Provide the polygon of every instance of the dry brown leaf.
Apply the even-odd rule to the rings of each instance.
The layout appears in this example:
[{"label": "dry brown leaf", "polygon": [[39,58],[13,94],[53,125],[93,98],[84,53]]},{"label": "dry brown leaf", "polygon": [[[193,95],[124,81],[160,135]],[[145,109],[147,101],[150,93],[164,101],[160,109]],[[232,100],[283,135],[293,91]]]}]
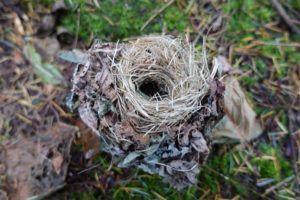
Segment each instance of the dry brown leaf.
[{"label": "dry brown leaf", "polygon": [[[196,175],[201,171],[198,167],[199,165],[200,164],[194,161],[189,162],[182,160],[174,160],[170,162],[165,171],[161,170],[159,175],[164,175],[164,181],[171,183],[179,189],[183,189],[187,185],[192,184],[196,184],[197,180]],[[176,179],[173,178],[176,177]]]},{"label": "dry brown leaf", "polygon": [[76,127],[78,127],[80,133],[80,137],[76,138],[75,142],[77,143],[75,144],[79,144],[83,146],[83,150],[85,154],[85,158],[88,159],[92,158],[93,157],[99,153],[99,149],[100,143],[98,136],[93,133],[90,128],[89,128],[80,120],[76,120]]},{"label": "dry brown leaf", "polygon": [[225,137],[238,140],[242,142],[244,141],[248,141],[257,137],[263,132],[260,125],[256,120],[256,115],[255,113],[247,101],[245,95],[238,82],[238,81],[231,76],[229,76],[224,79],[225,88],[226,86],[224,97],[224,110],[226,114],[215,127],[212,132],[212,139],[220,139],[221,137]]},{"label": "dry brown leaf", "polygon": [[111,99],[115,99],[116,95],[117,95],[114,86],[114,78],[112,74],[111,73],[108,68],[102,68],[102,70],[96,74],[96,75],[95,79],[97,83],[101,86],[101,90],[104,95],[108,98]]},{"label": "dry brown leaf", "polygon": [[60,173],[62,166],[62,165],[64,161],[64,159],[62,155],[60,153],[58,156],[52,159],[52,164],[54,168],[54,171],[58,174]]},{"label": "dry brown leaf", "polygon": [[3,175],[5,178],[3,183],[0,182],[0,200],[6,192],[9,200],[21,200],[26,199],[29,197],[37,197],[34,199],[39,199],[55,191],[64,185],[64,179],[65,179],[70,158],[70,148],[76,131],[76,127],[61,123],[56,123],[55,125],[39,135],[25,138],[14,138],[4,141],[2,148],[0,148],[0,165],[6,166]]}]

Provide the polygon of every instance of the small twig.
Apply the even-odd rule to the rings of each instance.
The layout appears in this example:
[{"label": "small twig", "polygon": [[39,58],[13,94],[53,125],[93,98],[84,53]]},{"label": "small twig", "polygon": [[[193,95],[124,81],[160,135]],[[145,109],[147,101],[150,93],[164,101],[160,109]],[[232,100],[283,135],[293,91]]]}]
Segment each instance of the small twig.
[{"label": "small twig", "polygon": [[[227,182],[234,184],[232,185],[237,185],[241,183],[237,181],[230,177],[225,175],[214,169],[206,165],[201,166],[205,169],[206,169],[217,175],[222,178]],[[248,190],[247,191],[252,193],[260,197],[264,197],[262,195],[255,190],[254,190],[250,187],[244,189]],[[266,196],[264,199],[268,199]]]},{"label": "small twig", "polygon": [[100,164],[95,164],[97,165],[94,165],[77,173],[77,175],[79,175],[83,173],[91,170],[100,166]]},{"label": "small twig", "polygon": [[168,167],[175,171],[180,172],[188,172],[193,170],[200,165],[197,164],[193,165],[191,168],[183,170],[184,169],[179,169],[166,164],[157,162],[153,162],[154,164],[163,166]]},{"label": "small twig", "polygon": [[147,20],[141,28],[140,30],[143,31],[146,26],[161,13],[172,4],[176,1],[174,0],[170,0],[169,2],[162,7],[153,15]]},{"label": "small twig", "polygon": [[[296,121],[298,120],[293,120],[292,116],[294,115],[293,110],[291,109],[288,110],[289,122],[288,126],[289,128],[289,141],[291,149],[292,157],[292,161],[294,172],[297,178],[298,176],[299,178],[299,175],[297,161],[297,146],[295,146],[294,139],[295,141],[295,136],[292,135],[293,132],[296,131],[297,128],[293,125],[297,123]],[[299,187],[300,184],[298,179],[296,179],[296,183],[295,181],[296,187]]]},{"label": "small twig", "polygon": [[[221,16],[219,15],[215,15],[217,16],[213,16],[211,20],[205,25],[203,25],[205,26],[201,28],[201,27],[199,28],[198,33],[196,37],[193,42],[193,46],[195,46],[201,37],[203,38],[207,36],[209,33],[212,26],[212,23],[219,17]],[[208,29],[207,33],[206,34],[205,36],[204,34],[204,30],[205,30]]]},{"label": "small twig", "polygon": [[79,32],[80,26],[80,9],[79,7],[77,11],[76,22],[76,33],[73,45],[73,48],[76,48],[77,46]]},{"label": "small twig", "polygon": [[99,4],[98,0],[93,0],[94,5],[98,8],[100,8],[100,4]]},{"label": "small twig", "polygon": [[6,47],[7,48],[9,48],[17,50],[18,52],[22,52],[22,51],[18,45],[13,43],[13,42],[6,40],[0,39],[0,45],[2,45]]},{"label": "small twig", "polygon": [[264,197],[271,192],[281,187],[285,184],[291,181],[295,178],[295,175],[291,175],[293,176],[290,176],[286,178],[282,181],[271,187],[267,189],[263,195],[263,197]]},{"label": "small twig", "polygon": [[38,200],[43,199],[49,196],[51,196],[49,195],[63,188],[64,186],[65,188],[65,184],[61,184],[63,185],[60,185],[48,191],[46,191],[46,192],[39,195],[37,195],[26,198],[26,200]]},{"label": "small twig", "polygon": [[294,47],[298,48],[300,47],[300,43],[295,43],[297,42],[291,43],[284,43],[274,42],[270,42],[258,41],[258,45],[274,46],[287,47]]},{"label": "small twig", "polygon": [[298,29],[298,28],[292,21],[286,12],[283,7],[278,0],[271,0],[271,2],[274,8],[276,9],[278,13],[285,22],[293,32],[298,33],[296,34],[300,35],[300,29]]}]

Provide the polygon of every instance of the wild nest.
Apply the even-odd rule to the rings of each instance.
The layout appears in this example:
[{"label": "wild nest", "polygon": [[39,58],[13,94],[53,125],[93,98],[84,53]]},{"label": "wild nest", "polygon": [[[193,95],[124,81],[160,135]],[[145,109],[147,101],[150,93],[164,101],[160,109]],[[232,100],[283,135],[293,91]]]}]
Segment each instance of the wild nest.
[{"label": "wild nest", "polygon": [[[178,40],[167,37],[163,37],[147,36],[149,37],[140,38],[133,42],[131,46],[125,49],[119,62],[113,63],[116,79],[118,94],[118,104],[119,112],[124,120],[126,117],[129,121],[139,133],[155,133],[164,131],[165,127],[170,127],[183,122],[190,118],[191,115],[203,107],[202,100],[207,93],[210,80],[208,67],[204,56],[197,55],[191,46],[185,45]],[[196,61],[195,57],[202,59]]]},{"label": "wild nest", "polygon": [[149,173],[158,173],[168,182],[180,189],[197,182],[196,176],[199,172],[200,167],[205,161],[209,153],[210,133],[212,127],[223,113],[221,108],[224,89],[223,85],[211,75],[206,59],[205,51],[199,53],[190,45],[180,40],[165,36],[147,36],[135,39],[123,44],[115,43],[94,43],[88,52],[88,58],[83,64],[79,64],[74,72],[72,93],[78,98],[79,105],[78,111],[81,118],[102,140],[102,149],[112,154],[116,163],[121,167],[135,166]]}]

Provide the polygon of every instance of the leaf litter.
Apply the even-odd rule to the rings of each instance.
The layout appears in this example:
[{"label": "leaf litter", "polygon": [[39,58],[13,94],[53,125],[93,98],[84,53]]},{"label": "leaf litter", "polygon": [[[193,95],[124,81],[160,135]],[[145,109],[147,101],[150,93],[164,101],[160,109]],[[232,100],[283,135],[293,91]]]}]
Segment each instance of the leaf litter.
[{"label": "leaf litter", "polygon": [[[1,78],[0,85],[0,140],[1,144],[0,153],[0,171],[1,176],[0,187],[0,199],[40,199],[45,197],[64,186],[70,160],[70,151],[72,142],[78,130],[76,127],[62,122],[62,118],[70,118],[71,115],[66,114],[63,107],[64,98],[65,94],[64,77],[60,71],[65,69],[61,64],[53,62],[53,55],[57,49],[57,45],[47,46],[49,51],[46,53],[52,53],[52,56],[48,54],[42,55],[37,49],[43,48],[43,42],[47,43],[46,39],[32,38],[32,44],[27,43],[23,40],[23,36],[19,33],[23,24],[23,19],[11,26],[12,20],[20,17],[9,7],[1,7],[1,25],[12,27],[11,31],[6,31],[0,30],[1,37],[0,50],[0,56],[6,59],[1,62],[0,73]],[[30,31],[27,27],[23,27],[24,34],[31,35]],[[49,39],[50,43],[54,44],[53,40]],[[43,49],[44,53],[48,49]]]},{"label": "leaf litter", "polygon": [[1,175],[5,177],[1,184],[1,189],[7,192],[7,199],[19,199],[36,197],[34,199],[40,199],[63,187],[65,178],[67,174],[68,165],[70,160],[70,150],[73,139],[75,135],[76,129],[74,126],[70,126],[62,123],[58,123],[53,125],[49,130],[45,130],[45,132],[33,137],[21,138],[14,138],[6,140],[1,146],[1,152],[3,155],[0,161],[0,166],[5,167],[1,174]]}]

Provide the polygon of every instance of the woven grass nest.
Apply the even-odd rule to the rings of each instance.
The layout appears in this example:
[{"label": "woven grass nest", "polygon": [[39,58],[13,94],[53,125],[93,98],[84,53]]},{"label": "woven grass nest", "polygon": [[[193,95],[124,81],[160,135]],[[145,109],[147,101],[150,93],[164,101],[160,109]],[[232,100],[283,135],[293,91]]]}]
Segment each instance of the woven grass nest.
[{"label": "woven grass nest", "polygon": [[95,42],[88,51],[88,58],[86,62],[78,65],[73,78],[73,93],[78,96],[79,106],[78,111],[81,118],[102,140],[101,148],[113,155],[114,161],[121,167],[135,166],[149,173],[157,173],[163,177],[165,181],[180,189],[197,182],[196,176],[199,172],[201,166],[206,160],[209,153],[210,139],[209,134],[212,127],[223,114],[221,101],[224,89],[221,83],[213,77],[209,69],[206,59],[205,51],[198,52],[190,45],[180,40],[167,36],[146,36],[130,40],[126,43],[105,43]]}]

